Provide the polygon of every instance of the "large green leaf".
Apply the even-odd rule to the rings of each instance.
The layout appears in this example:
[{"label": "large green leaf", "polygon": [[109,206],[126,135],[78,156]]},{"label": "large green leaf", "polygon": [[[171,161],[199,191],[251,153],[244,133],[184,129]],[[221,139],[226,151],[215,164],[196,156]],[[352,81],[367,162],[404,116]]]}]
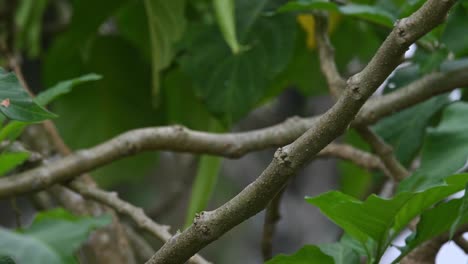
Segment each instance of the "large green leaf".
[{"label": "large green leaf", "polygon": [[68,264],[77,263],[73,255],[78,248],[86,239],[89,233],[94,229],[105,226],[111,222],[111,216],[104,216],[91,218],[87,217],[76,217],[67,212],[62,209],[57,209],[39,213],[29,228],[21,231],[14,232],[0,227],[0,255],[6,255],[11,257],[19,263],[31,263]]},{"label": "large green leaf", "polygon": [[0,72],[0,100],[2,103],[0,106],[0,111],[7,117],[14,120],[29,122],[37,122],[56,117],[56,115],[43,108],[33,101],[26,91],[21,85],[16,77],[13,73],[5,73],[2,69]]},{"label": "large green leaf", "polygon": [[[96,38],[89,48],[88,60],[83,63],[84,67],[83,72],[96,72],[104,77],[98,82],[88,82],[71,94],[66,94],[51,106],[62,116],[55,121],[59,131],[67,144],[73,149],[86,148],[102,142],[131,129],[160,124],[162,113],[153,109],[150,98],[151,72],[150,66],[138,54],[134,47],[120,37],[114,36]],[[98,170],[94,173],[101,184],[107,185],[121,181],[138,181],[156,162],[156,153],[147,153],[119,161]],[[83,74],[79,70],[75,75]]]},{"label": "large green leaf", "polygon": [[[260,18],[258,13],[253,17],[251,11],[245,12],[238,10],[237,14],[248,17],[237,19],[243,23],[239,25],[239,32],[246,32],[240,34],[242,43],[248,48],[237,54],[233,54],[217,30],[214,27],[203,29],[183,43],[187,50],[181,60],[182,70],[193,79],[198,93],[201,98],[211,112],[220,117],[228,124],[241,118],[259,102],[265,94],[274,77],[284,69],[291,57],[295,39],[295,27],[293,18],[285,15],[264,18]],[[236,1],[242,6],[244,1]],[[251,9],[262,9],[257,6]],[[249,21],[253,21],[249,27]]]},{"label": "large green leaf", "polygon": [[17,48],[22,49],[26,49],[29,56],[37,56],[40,51],[41,40],[42,18],[49,0],[23,0],[19,1],[19,5],[16,11],[15,18],[16,29],[17,31],[15,35],[16,39],[15,40]]},{"label": "large green leaf", "polygon": [[4,176],[3,175],[16,167],[21,164],[29,158],[30,154],[27,152],[11,152],[9,153],[1,153],[0,156],[0,176]]},{"label": "large green leaf", "polygon": [[156,101],[159,93],[160,80],[159,75],[162,70],[169,66],[175,53],[173,46],[182,36],[185,29],[186,22],[185,15],[185,0],[173,0],[169,1],[165,0],[144,0],[150,33],[152,61],[153,91],[154,98]]},{"label": "large green leaf", "polygon": [[423,143],[424,138],[426,134],[426,129],[429,125],[432,118],[437,113],[450,102],[448,95],[441,95],[392,115],[382,120],[376,125],[373,128],[386,142],[392,145],[395,155],[404,166],[409,166],[411,162],[417,155]]},{"label": "large green leaf", "polygon": [[468,174],[461,174],[448,177],[444,183],[429,188],[418,192],[402,192],[390,199],[383,199],[374,195],[369,196],[364,202],[358,200],[352,197],[336,191],[331,191],[313,198],[306,198],[308,202],[318,207],[324,214],[341,227],[351,236],[360,242],[366,249],[371,258],[378,261],[396,235],[415,217],[421,213],[433,204],[450,195],[464,188],[465,185],[468,180]]},{"label": "large green leaf", "polygon": [[468,103],[460,102],[452,104],[444,109],[441,122],[437,127],[428,130],[426,138],[423,145],[421,157],[421,166],[412,176],[400,184],[399,191],[405,191],[422,189],[444,179],[445,176],[456,172],[466,164],[468,157],[468,124],[465,120],[468,113]]}]

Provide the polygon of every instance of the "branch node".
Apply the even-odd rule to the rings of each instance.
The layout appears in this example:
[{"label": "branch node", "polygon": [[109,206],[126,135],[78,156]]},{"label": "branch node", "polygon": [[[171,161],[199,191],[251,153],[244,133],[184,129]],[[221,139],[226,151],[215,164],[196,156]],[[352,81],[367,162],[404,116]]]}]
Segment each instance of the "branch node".
[{"label": "branch node", "polygon": [[290,167],[290,166],[292,162],[289,155],[284,149],[285,148],[282,147],[278,148],[274,155],[274,158],[281,164],[285,166]]},{"label": "branch node", "polygon": [[211,235],[211,230],[210,226],[206,223],[206,219],[208,214],[208,212],[202,211],[202,212],[195,214],[194,222],[193,224],[196,230],[198,230],[200,234],[204,237],[208,237],[208,239]]},{"label": "branch node", "polygon": [[399,44],[404,45],[408,44],[411,41],[408,39],[407,28],[409,27],[408,23],[408,19],[404,18],[402,19],[396,20],[395,24],[396,34],[397,32],[397,37],[396,39]]}]

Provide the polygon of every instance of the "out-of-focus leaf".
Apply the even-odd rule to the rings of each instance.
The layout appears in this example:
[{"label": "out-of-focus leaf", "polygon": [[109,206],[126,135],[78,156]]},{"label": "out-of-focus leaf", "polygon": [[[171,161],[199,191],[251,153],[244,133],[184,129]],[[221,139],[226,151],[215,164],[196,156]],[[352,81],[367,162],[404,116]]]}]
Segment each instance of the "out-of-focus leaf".
[{"label": "out-of-focus leaf", "polygon": [[231,49],[234,54],[240,53],[241,46],[237,39],[236,32],[235,9],[235,0],[213,0],[213,3],[217,21],[225,40]]},{"label": "out-of-focus leaf", "polygon": [[0,176],[2,176],[13,169],[21,164],[29,158],[30,154],[27,152],[6,152],[8,153],[4,153],[0,154]]},{"label": "out-of-focus leaf", "polygon": [[323,252],[321,250],[318,246],[309,245],[305,246],[294,254],[292,255],[285,255],[281,254],[276,256],[272,259],[266,262],[265,264],[334,264],[334,259]]},{"label": "out-of-focus leaf", "polygon": [[153,93],[153,102],[157,103],[158,101],[160,81],[159,75],[162,70],[169,66],[172,61],[175,52],[173,45],[181,38],[186,26],[185,12],[185,0],[173,0],[169,1],[165,0],[144,0],[150,33],[152,61]]},{"label": "out-of-focus leaf", "polygon": [[441,47],[436,50],[431,52],[428,52],[422,49],[418,49],[413,57],[413,60],[419,65],[419,69],[422,74],[426,74],[435,71],[439,71],[441,66],[442,62],[446,60],[449,54],[449,50],[445,47]]},{"label": "out-of-focus leaf", "polygon": [[[193,79],[198,94],[211,112],[221,118],[226,124],[230,124],[242,117],[257,104],[266,93],[268,86],[275,76],[283,70],[288,63],[293,50],[295,38],[295,29],[294,20],[289,16],[273,16],[275,17],[262,18],[254,17],[253,26],[242,31],[246,34],[240,41],[250,48],[234,55],[219,34],[212,28],[197,34],[192,40],[183,42],[189,48],[181,60],[182,70]],[[240,9],[237,13],[244,14]]]},{"label": "out-of-focus leaf", "polygon": [[186,217],[185,226],[187,227],[191,225],[196,214],[206,209],[206,207],[211,197],[220,171],[222,158],[213,156],[203,155],[200,159],[197,172],[193,186],[188,209]]},{"label": "out-of-focus leaf", "polygon": [[339,243],[328,244],[324,244],[318,245],[318,246],[322,252],[329,256],[331,256],[334,260],[334,264],[359,264],[360,260],[359,256],[355,251],[348,247],[340,241]]},{"label": "out-of-focus leaf", "polygon": [[17,121],[12,121],[5,125],[6,126],[0,128],[0,142],[4,141],[5,140],[13,141],[20,136],[23,130],[29,123]]},{"label": "out-of-focus leaf", "polygon": [[428,130],[426,138],[423,145],[422,151],[421,166],[413,175],[399,185],[399,191],[412,191],[426,188],[443,180],[445,176],[456,172],[465,165],[468,159],[468,132],[468,123],[465,121],[468,114],[468,103],[460,102],[452,104],[444,109],[440,124],[436,127]]},{"label": "out-of-focus leaf", "polygon": [[68,264],[77,263],[73,254],[86,239],[91,231],[97,228],[103,227],[111,222],[111,216],[92,217],[76,217],[67,212],[62,209],[57,209],[39,213],[30,227],[19,232],[14,232],[0,227],[0,254],[10,256],[19,263],[37,263],[60,264]]},{"label": "out-of-focus leaf", "polygon": [[315,10],[338,11],[345,15],[355,17],[388,27],[393,27],[394,22],[396,19],[393,15],[384,9],[377,6],[366,5],[358,4],[350,4],[339,6],[333,3],[327,1],[315,0],[299,0],[297,1],[291,1],[287,3],[279,9],[280,12],[291,11],[306,11]]},{"label": "out-of-focus leaf", "polygon": [[79,85],[87,82],[94,81],[98,80],[102,78],[100,75],[94,74],[87,74],[80,77],[60,82],[53,86],[49,88],[45,91],[38,94],[34,100],[38,105],[44,106],[50,103],[62,95],[71,92],[73,88]]},{"label": "out-of-focus leaf", "polygon": [[11,257],[7,256],[0,256],[0,264],[15,264],[15,262]]},{"label": "out-of-focus leaf", "polygon": [[432,118],[437,113],[450,102],[448,95],[441,95],[419,104],[413,107],[409,108],[385,118],[377,123],[373,128],[377,134],[381,136],[387,143],[391,144],[394,150],[394,153],[398,159],[404,166],[408,166],[418,153],[423,143],[424,138],[426,134],[426,129],[429,125]]},{"label": "out-of-focus leaf", "polygon": [[27,122],[37,122],[56,117],[56,115],[36,104],[21,85],[16,77],[13,73],[6,73],[2,71],[0,74],[0,111],[7,117],[11,119]]},{"label": "out-of-focus leaf", "polygon": [[[67,94],[52,104],[53,108],[62,116],[56,120],[58,129],[65,141],[73,149],[86,148],[102,142],[131,129],[157,125],[163,113],[154,110],[151,104],[151,92],[149,88],[151,84],[151,68],[138,54],[134,47],[120,37],[114,36],[108,36],[95,39],[89,49],[88,59],[83,70],[74,73],[75,76],[88,72],[94,72],[104,77],[98,82],[88,82],[71,94]],[[137,156],[118,161],[93,172],[100,184],[108,185],[123,182],[138,181],[155,164],[157,153],[146,153]]]},{"label": "out-of-focus leaf", "polygon": [[468,24],[468,7],[461,4],[459,4],[455,7],[454,7],[449,16],[448,21],[442,36],[441,40],[447,47],[451,51],[458,57],[468,55],[468,36],[467,32]]},{"label": "out-of-focus leaf", "polygon": [[15,43],[18,49],[26,49],[29,56],[33,57],[38,55],[40,51],[42,22],[42,18],[46,7],[48,3],[48,0],[23,0],[19,1],[19,5],[16,10],[15,18],[15,22],[17,31],[15,35],[16,36]]},{"label": "out-of-focus leaf", "polygon": [[[378,261],[396,235],[416,216],[420,214],[433,204],[450,195],[464,188],[465,185],[468,180],[468,174],[461,174],[448,177],[444,183],[416,192],[403,192],[398,194],[392,198],[387,200],[374,195],[369,196],[364,202],[358,200],[352,197],[336,191],[331,191],[313,198],[305,198],[308,202],[318,207],[328,217],[364,246],[371,255],[370,257]],[[369,244],[370,240],[376,244],[376,248],[370,248]]]},{"label": "out-of-focus leaf", "polygon": [[49,87],[62,80],[74,78],[79,74],[87,73],[83,61],[88,58],[90,45],[90,41],[96,34],[99,30],[99,27],[122,6],[131,0],[102,0],[98,1],[92,0],[80,0],[78,1],[72,1],[72,6],[73,12],[71,21],[64,32],[55,37],[44,59],[43,77],[45,86]]}]

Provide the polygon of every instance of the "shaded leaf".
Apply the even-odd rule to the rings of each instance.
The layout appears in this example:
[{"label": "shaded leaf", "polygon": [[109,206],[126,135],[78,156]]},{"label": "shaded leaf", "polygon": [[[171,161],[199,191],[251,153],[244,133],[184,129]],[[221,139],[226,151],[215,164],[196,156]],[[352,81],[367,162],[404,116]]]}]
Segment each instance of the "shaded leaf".
[{"label": "shaded leaf", "polygon": [[29,56],[33,57],[38,55],[40,51],[42,28],[42,19],[49,0],[23,0],[19,1],[19,5],[16,10],[15,18],[15,22],[17,31],[15,35],[15,43],[18,49],[26,49]]},{"label": "shaded leaf", "polygon": [[468,7],[461,4],[456,5],[450,13],[448,18],[447,25],[440,40],[447,46],[447,48],[451,51],[458,57],[468,55],[468,36],[467,32],[468,24]]}]

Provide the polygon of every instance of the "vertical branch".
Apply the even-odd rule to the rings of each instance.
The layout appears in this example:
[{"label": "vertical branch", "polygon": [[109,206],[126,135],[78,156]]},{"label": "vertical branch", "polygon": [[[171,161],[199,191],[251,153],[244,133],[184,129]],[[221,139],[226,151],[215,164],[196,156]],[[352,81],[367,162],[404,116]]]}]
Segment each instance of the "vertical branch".
[{"label": "vertical branch", "polygon": [[275,231],[276,223],[281,219],[280,210],[280,205],[282,196],[286,188],[283,188],[272,200],[269,204],[266,209],[263,228],[262,242],[261,244],[262,250],[263,260],[266,261],[272,258],[272,246],[273,238]]},{"label": "vertical branch", "polygon": [[381,159],[385,165],[395,181],[398,182],[410,175],[410,174],[406,169],[396,158],[393,154],[393,148],[382,140],[379,136],[372,131],[369,127],[360,127],[356,129],[366,142],[368,142],[376,153]]}]

